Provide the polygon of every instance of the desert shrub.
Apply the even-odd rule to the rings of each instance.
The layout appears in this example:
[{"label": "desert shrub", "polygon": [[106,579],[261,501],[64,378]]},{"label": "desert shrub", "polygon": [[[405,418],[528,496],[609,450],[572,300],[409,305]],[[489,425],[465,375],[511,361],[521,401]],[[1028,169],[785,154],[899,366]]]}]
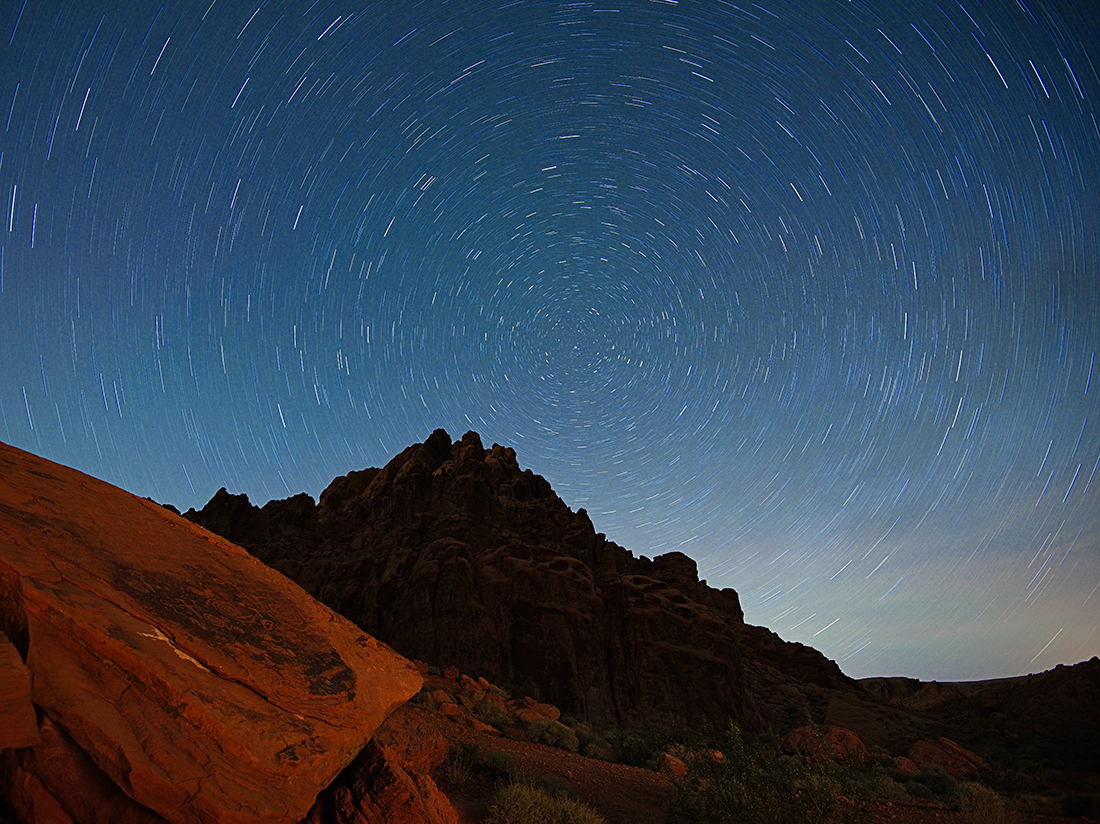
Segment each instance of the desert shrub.
[{"label": "desert shrub", "polygon": [[513,784],[500,789],[490,806],[487,824],[604,824],[604,819],[587,806],[565,798],[559,798],[535,787],[521,784]]},{"label": "desert shrub", "polygon": [[542,790],[557,798],[564,798],[572,800],[576,800],[575,794],[571,785],[566,779],[556,774],[547,774],[540,777],[536,783],[537,787]]},{"label": "desert shrub", "polygon": [[609,761],[613,759],[613,752],[610,746],[602,741],[593,741],[582,746],[580,752],[588,758]]},{"label": "desert shrub", "polygon": [[956,787],[955,802],[961,814],[961,820],[966,824],[1003,824],[1006,820],[1006,812],[1004,802],[1000,795],[993,790],[977,782],[963,782]]},{"label": "desert shrub", "polygon": [[432,710],[436,709],[436,705],[430,694],[430,690],[423,688],[409,700],[415,705],[427,709]]},{"label": "desert shrub", "polygon": [[597,758],[603,760],[610,760],[612,750],[596,729],[587,722],[577,721],[570,723],[570,719],[562,719],[564,723],[572,729],[578,738],[578,751],[590,758]]},{"label": "desert shrub", "polygon": [[908,780],[903,786],[907,793],[914,798],[923,799],[930,799],[934,797],[934,793],[926,784],[913,780]]},{"label": "desert shrub", "polygon": [[881,800],[888,801],[899,801],[907,798],[908,794],[902,784],[892,778],[890,772],[880,766],[858,769],[842,763],[835,765],[824,765],[820,768],[838,782],[843,789],[843,793],[861,801]]},{"label": "desert shrub", "polygon": [[824,821],[841,821],[856,813],[853,803],[842,797],[840,783],[822,771],[812,769],[799,760],[777,754],[745,736],[734,724],[719,743],[724,759],[688,758],[689,776],[679,783],[677,797],[668,805],[667,824],[817,824]]},{"label": "desert shrub", "polygon": [[662,728],[646,728],[631,730],[619,730],[608,735],[606,743],[611,751],[611,760],[631,766],[656,769],[657,758],[660,754],[669,750],[674,744],[679,743],[670,731]]},{"label": "desert shrub", "polygon": [[550,745],[571,752],[577,752],[579,742],[576,733],[558,721],[547,719],[537,719],[528,726],[527,733],[528,739],[534,742]]},{"label": "desert shrub", "polygon": [[513,722],[507,711],[497,703],[489,701],[482,701],[474,706],[473,711],[475,717],[498,730],[502,731],[506,728],[513,725]]},{"label": "desert shrub", "polygon": [[456,787],[464,785],[471,779],[475,765],[479,757],[479,751],[476,745],[464,743],[457,747],[450,750],[442,766],[442,776],[446,783]]},{"label": "desert shrub", "polygon": [[500,751],[488,751],[477,756],[474,763],[476,769],[488,774],[492,780],[504,783],[510,783],[516,780],[518,771],[515,759],[511,754]]},{"label": "desert shrub", "polygon": [[941,799],[948,800],[953,797],[957,789],[958,783],[953,777],[941,772],[923,772],[912,779],[928,788],[933,795]]},{"label": "desert shrub", "polygon": [[908,794],[902,784],[885,774],[874,774],[867,779],[866,790],[862,797],[890,801],[897,801],[904,800]]}]

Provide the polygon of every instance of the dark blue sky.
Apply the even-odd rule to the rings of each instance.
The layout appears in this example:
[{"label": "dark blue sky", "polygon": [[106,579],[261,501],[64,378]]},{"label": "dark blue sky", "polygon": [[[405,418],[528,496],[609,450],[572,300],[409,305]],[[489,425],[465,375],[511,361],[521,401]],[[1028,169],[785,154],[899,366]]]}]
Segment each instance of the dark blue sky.
[{"label": "dark blue sky", "polygon": [[333,476],[385,461],[438,426],[509,445],[574,508],[587,507],[598,530],[638,554],[686,551],[713,585],[737,588],[749,620],[821,649],[852,675],[901,674],[951,680],[1021,674],[1100,654],[1100,272],[1100,12],[1082,2],[501,2],[182,2],[166,4],[18,1],[0,11],[0,438],[161,501],[200,506],[221,485],[261,502],[305,490],[316,496]]}]

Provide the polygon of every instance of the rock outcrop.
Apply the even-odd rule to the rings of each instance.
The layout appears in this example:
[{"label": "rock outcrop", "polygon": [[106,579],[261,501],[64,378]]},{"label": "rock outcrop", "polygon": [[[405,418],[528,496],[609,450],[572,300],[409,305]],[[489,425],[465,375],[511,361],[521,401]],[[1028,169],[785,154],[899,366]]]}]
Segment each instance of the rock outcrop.
[{"label": "rock outcrop", "polygon": [[850,730],[831,725],[822,726],[805,726],[790,730],[783,743],[783,750],[786,754],[807,756],[811,761],[826,763],[845,761],[863,762],[867,755],[867,748],[858,735]]},{"label": "rock outcrop", "polygon": [[908,758],[922,770],[935,769],[957,777],[972,777],[987,769],[987,765],[981,757],[963,747],[951,739],[941,737],[934,739],[923,739],[915,742],[908,752]]},{"label": "rock outcrop", "polygon": [[414,666],[241,549],[160,507],[83,474],[0,444],[0,729],[0,794],[24,821],[222,822],[283,822],[301,819],[323,789],[354,759],[386,715],[418,690],[422,680]]},{"label": "rock outcrop", "polygon": [[[526,683],[542,699],[585,719],[626,723],[726,723],[730,716],[751,727],[804,713],[808,704],[822,717],[828,689],[850,683],[836,665],[811,648],[787,643],[766,630],[745,624],[736,591],[711,587],[699,579],[695,562],[681,553],[640,559],[596,532],[585,510],[571,511],[542,477],[519,467],[514,450],[496,445],[486,451],[475,432],[454,443],[446,432],[437,429],[425,442],[407,448],[383,468],[357,471],[334,480],[315,504],[306,494],[256,507],[243,496],[220,490],[202,510],[184,515],[237,543],[302,585],[308,592],[408,657],[483,675],[498,683]],[[797,693],[775,698],[777,684]]]},{"label": "rock outcrop", "polygon": [[428,773],[407,772],[396,752],[373,739],[334,785],[321,794],[302,824],[458,824],[457,812]]},{"label": "rock outcrop", "polygon": [[39,740],[39,733],[31,698],[31,676],[18,651],[5,634],[0,634],[0,750],[33,746]]}]

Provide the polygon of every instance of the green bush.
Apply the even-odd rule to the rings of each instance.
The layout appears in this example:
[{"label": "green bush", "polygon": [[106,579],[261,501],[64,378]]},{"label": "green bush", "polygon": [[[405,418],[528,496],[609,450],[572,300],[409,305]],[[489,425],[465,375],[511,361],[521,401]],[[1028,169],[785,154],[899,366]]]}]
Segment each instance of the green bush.
[{"label": "green bush", "polygon": [[572,800],[577,800],[571,784],[564,778],[555,774],[547,774],[540,777],[536,783],[537,787],[543,791],[557,798],[564,798]]},{"label": "green bush", "polygon": [[612,760],[613,755],[611,747],[602,737],[597,729],[590,724],[586,722],[563,718],[562,723],[572,729],[578,738],[578,751],[587,757],[602,760]]},{"label": "green bush", "polygon": [[885,801],[903,801],[909,796],[903,785],[894,779],[889,771],[878,765],[868,767],[856,768],[842,762],[835,765],[824,765],[820,768],[838,782],[843,789],[843,794],[861,802],[876,800]]},{"label": "green bush", "polygon": [[866,781],[859,796],[867,800],[874,799],[889,801],[900,801],[905,799],[908,794],[903,785],[885,774],[873,774]]},{"label": "green bush", "polygon": [[1004,802],[1000,795],[993,790],[977,782],[964,782],[957,787],[955,795],[956,804],[961,814],[961,820],[966,824],[1003,824],[1007,820]]},{"label": "green bush", "polygon": [[604,824],[604,819],[587,806],[565,798],[557,797],[537,788],[521,784],[512,784],[499,790],[490,806],[486,824]]},{"label": "green bush", "polygon": [[904,784],[904,788],[911,797],[922,799],[930,799],[934,797],[933,791],[925,784],[911,779]]},{"label": "green bush", "polygon": [[465,784],[471,779],[475,765],[480,757],[478,747],[472,744],[464,743],[457,748],[451,748],[442,766],[442,776],[446,782],[452,786],[459,787]]},{"label": "green bush", "polygon": [[518,774],[515,758],[511,754],[501,751],[490,751],[478,755],[474,762],[475,768],[483,772],[488,773],[489,777],[495,781],[503,783],[511,783],[515,781]]},{"label": "green bush", "polygon": [[429,689],[423,688],[412,697],[411,702],[415,705],[429,710],[433,710],[437,708],[435,701],[431,698]]},{"label": "green bush", "polygon": [[480,720],[500,731],[512,726],[513,722],[507,711],[497,703],[489,701],[481,701],[473,707],[473,715]]},{"label": "green bush", "polygon": [[581,747],[581,753],[588,758],[609,761],[613,759],[613,751],[605,742],[596,740],[586,744]]},{"label": "green bush", "polygon": [[816,824],[828,821],[839,822],[856,813],[852,803],[842,797],[840,785],[823,771],[812,769],[798,759],[781,756],[744,736],[734,724],[717,744],[725,757],[719,761],[708,757],[687,758],[689,776],[679,783],[677,796],[668,806],[667,823],[672,824]]},{"label": "green bush", "polygon": [[527,736],[530,741],[556,747],[571,752],[576,752],[579,746],[579,742],[576,733],[556,720],[542,719],[537,719],[528,726]]},{"label": "green bush", "polygon": [[631,766],[655,769],[658,756],[667,751],[676,743],[680,743],[670,731],[662,728],[652,728],[636,730],[620,730],[608,735],[607,741],[612,755],[611,760]]},{"label": "green bush", "polygon": [[941,772],[923,772],[912,779],[928,788],[934,796],[949,801],[955,795],[958,784],[956,780],[949,775]]}]

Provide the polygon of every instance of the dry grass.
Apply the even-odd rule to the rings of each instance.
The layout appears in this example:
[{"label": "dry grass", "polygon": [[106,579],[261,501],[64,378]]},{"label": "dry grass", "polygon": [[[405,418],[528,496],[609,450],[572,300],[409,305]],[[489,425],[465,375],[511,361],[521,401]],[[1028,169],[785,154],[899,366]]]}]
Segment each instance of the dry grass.
[{"label": "dry grass", "polygon": [[538,788],[522,784],[513,784],[501,788],[491,804],[486,824],[604,824],[604,819],[586,805],[547,792]]}]

